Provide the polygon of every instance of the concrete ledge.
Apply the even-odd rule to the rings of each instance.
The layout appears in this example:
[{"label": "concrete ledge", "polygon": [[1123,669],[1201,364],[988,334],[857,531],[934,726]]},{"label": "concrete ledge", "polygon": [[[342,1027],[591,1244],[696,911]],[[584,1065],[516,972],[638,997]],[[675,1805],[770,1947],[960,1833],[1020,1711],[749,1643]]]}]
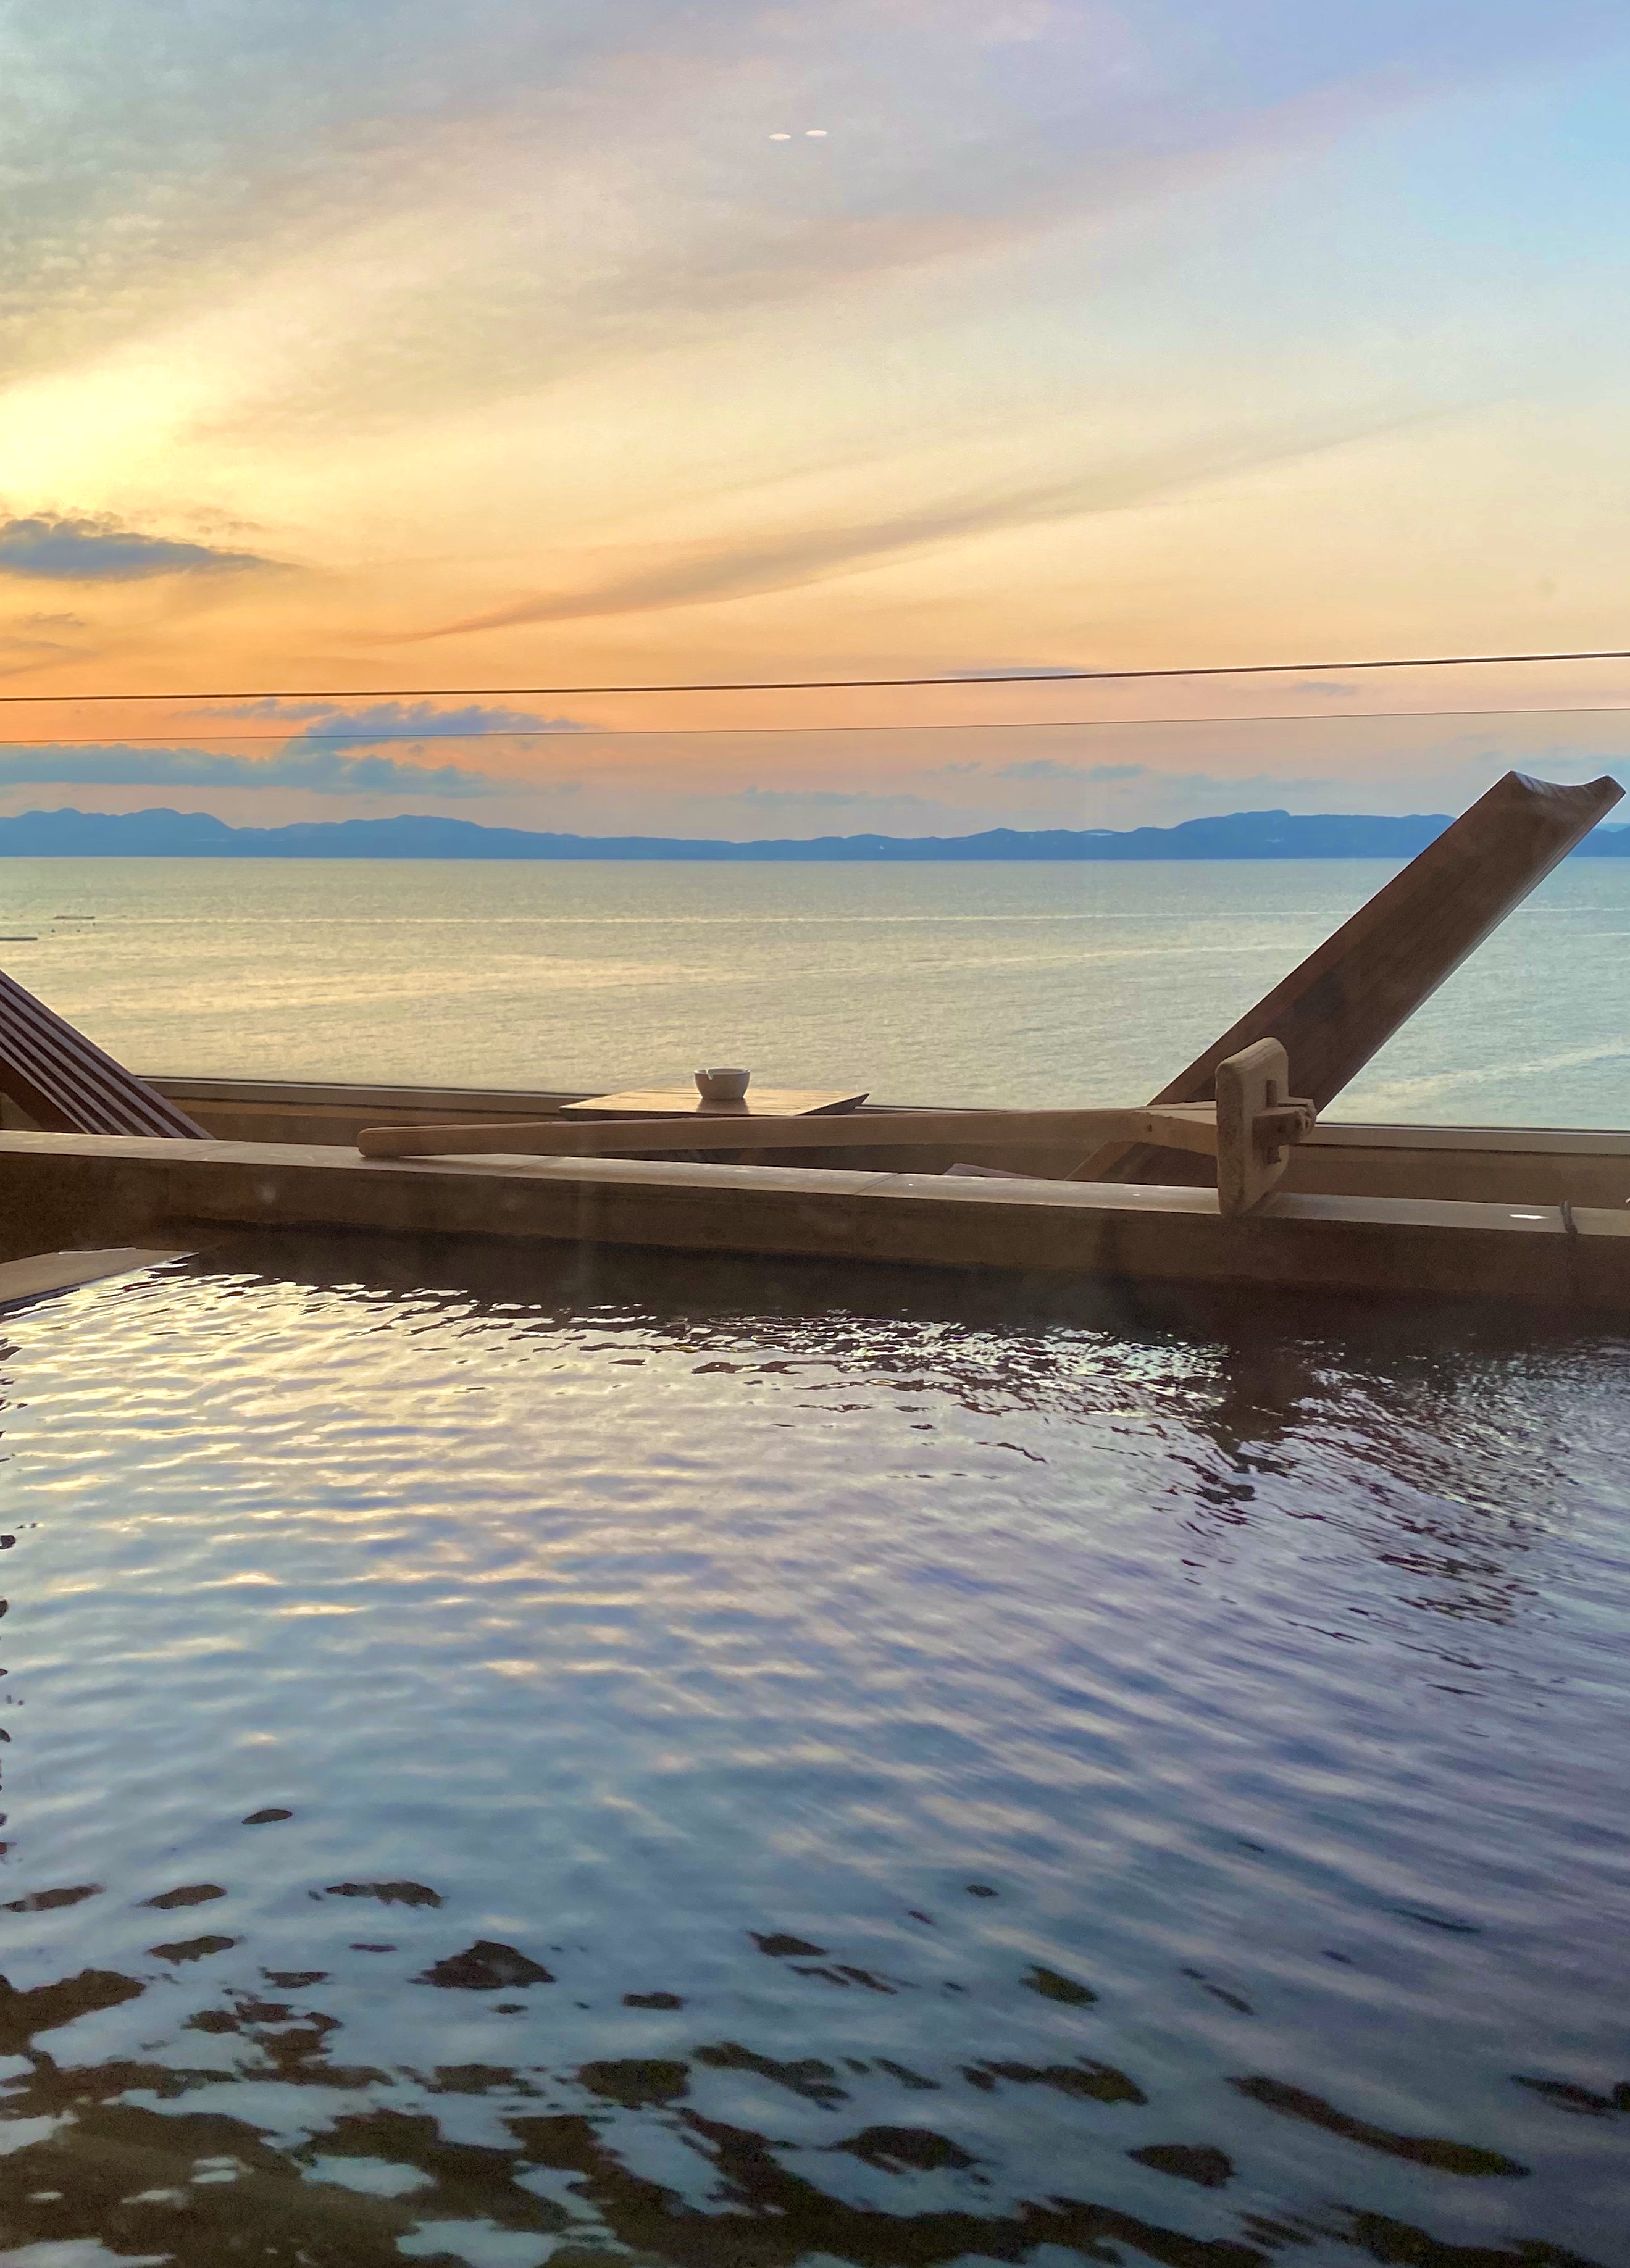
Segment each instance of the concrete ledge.
[{"label": "concrete ledge", "polygon": [[1630,1314],[1630,1211],[1283,1193],[1251,1216],[1223,1221],[1213,1190],[624,1160],[369,1160],[329,1146],[0,1134],[0,1204],[38,1248],[87,1238],[164,1242],[156,1228],[294,1226],[427,1235],[484,1235],[554,1241],[1285,1287],[1520,1300]]}]

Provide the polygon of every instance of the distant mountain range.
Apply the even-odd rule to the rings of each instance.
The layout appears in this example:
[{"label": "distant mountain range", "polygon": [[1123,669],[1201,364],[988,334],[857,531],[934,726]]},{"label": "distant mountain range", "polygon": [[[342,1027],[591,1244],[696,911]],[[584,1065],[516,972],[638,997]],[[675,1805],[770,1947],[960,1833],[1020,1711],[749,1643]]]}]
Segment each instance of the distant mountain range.
[{"label": "distant mountain range", "polygon": [[[209,814],[159,809],[111,815],[66,808],[0,818],[0,857],[94,857],[865,862],[1192,860],[1412,857],[1450,823],[1448,816],[1294,815],[1278,810],[1191,820],[1173,827],[1023,832],[1000,828],[960,837],[896,837],[872,835],[741,843],[653,836],[599,837],[491,828],[462,820],[417,816],[297,824],[270,828],[235,828]],[[1579,846],[1579,856],[1630,857],[1630,826],[1599,828]]]}]

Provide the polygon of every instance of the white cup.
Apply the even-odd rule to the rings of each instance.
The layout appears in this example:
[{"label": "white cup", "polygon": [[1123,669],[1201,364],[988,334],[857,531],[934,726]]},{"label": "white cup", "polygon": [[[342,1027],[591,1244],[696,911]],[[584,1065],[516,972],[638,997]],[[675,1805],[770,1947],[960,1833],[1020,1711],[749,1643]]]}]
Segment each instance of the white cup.
[{"label": "white cup", "polygon": [[695,1071],[696,1086],[702,1100],[709,1101],[741,1101],[745,1097],[751,1076],[749,1070],[739,1068],[716,1067]]}]

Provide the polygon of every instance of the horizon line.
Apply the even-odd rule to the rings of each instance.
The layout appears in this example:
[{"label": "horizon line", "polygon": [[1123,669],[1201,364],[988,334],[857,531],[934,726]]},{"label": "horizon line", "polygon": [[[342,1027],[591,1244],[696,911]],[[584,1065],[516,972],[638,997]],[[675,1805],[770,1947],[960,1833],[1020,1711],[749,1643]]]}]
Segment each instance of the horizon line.
[{"label": "horizon line", "polygon": [[[410,813],[284,821],[275,825],[239,824],[206,811],[154,806],[127,812],[87,811],[69,804],[0,815],[0,856],[73,856],[72,840],[92,832],[106,843],[109,831],[158,843],[151,850],[131,846],[129,856],[205,855],[204,843],[263,839],[271,856],[299,856],[295,841],[345,836],[360,856],[461,858],[471,854],[505,862],[505,851],[475,852],[471,837],[513,843],[516,864],[531,857],[659,862],[665,852],[679,858],[793,859],[806,852],[815,859],[953,860],[961,854],[1036,858],[1056,843],[1060,856],[1091,858],[1095,847],[1170,843],[1175,850],[1202,835],[1248,828],[1260,838],[1301,836],[1333,828],[1359,840],[1379,830],[1441,831],[1452,822],[1449,813],[1291,812],[1280,806],[1201,814],[1164,825],[1149,822],[1128,828],[1018,828],[999,824],[955,835],[893,835],[878,832],[751,837],[654,834],[592,834],[494,825],[461,816]],[[1258,848],[1221,850],[1221,856],[1340,856],[1340,847],[1286,851],[1263,838]],[[62,849],[10,851],[8,843],[19,828],[27,836],[55,837]],[[428,846],[422,850],[365,850],[361,843],[402,839],[399,829]],[[1630,837],[1630,824],[1603,821],[1591,833]],[[1389,856],[1391,850],[1355,850],[1346,855]],[[121,856],[112,847],[84,855]],[[169,828],[140,826],[142,822],[173,822]],[[165,834],[178,848],[161,847]]]}]

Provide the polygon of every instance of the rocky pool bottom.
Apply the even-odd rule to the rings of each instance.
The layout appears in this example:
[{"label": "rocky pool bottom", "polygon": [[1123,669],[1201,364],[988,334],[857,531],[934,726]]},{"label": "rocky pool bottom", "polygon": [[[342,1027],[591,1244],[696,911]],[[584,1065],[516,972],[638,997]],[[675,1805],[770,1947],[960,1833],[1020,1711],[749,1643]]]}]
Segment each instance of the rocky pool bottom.
[{"label": "rocky pool bottom", "polygon": [[351,2268],[409,2259],[493,2268],[972,2268],[972,2264],[1623,2268],[1630,2260],[1630,1348],[1478,1314],[1182,1301],[889,1275],[282,1239],[55,1298],[2,1317],[4,1849],[0,1889],[0,2250],[26,2268],[231,2260]]}]

